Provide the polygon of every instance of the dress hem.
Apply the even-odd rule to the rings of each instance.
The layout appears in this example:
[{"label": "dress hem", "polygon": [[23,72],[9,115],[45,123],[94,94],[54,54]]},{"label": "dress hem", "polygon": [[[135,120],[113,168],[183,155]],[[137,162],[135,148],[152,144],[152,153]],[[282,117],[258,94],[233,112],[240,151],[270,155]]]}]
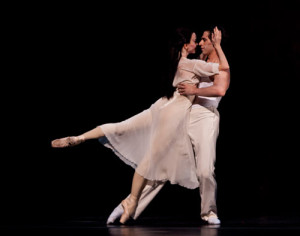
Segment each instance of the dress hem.
[{"label": "dress hem", "polygon": [[150,181],[156,182],[165,182],[169,181],[171,185],[172,184],[175,185],[179,185],[188,189],[195,189],[199,187],[198,185],[192,186],[184,185],[178,182],[175,182],[168,179],[152,179],[148,178],[136,170],[138,164],[130,160],[117,151],[111,143],[106,136],[103,137],[98,139],[99,142],[106,147],[112,150],[115,154],[117,156],[126,164],[130,166],[140,175],[144,178]]}]

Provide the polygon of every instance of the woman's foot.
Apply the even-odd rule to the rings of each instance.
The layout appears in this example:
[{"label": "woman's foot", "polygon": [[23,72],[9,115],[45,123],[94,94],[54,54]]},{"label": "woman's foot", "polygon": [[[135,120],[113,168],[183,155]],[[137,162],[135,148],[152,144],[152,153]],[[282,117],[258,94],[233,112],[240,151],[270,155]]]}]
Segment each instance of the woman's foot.
[{"label": "woman's foot", "polygon": [[120,221],[120,223],[125,224],[125,222],[131,218],[134,214],[136,210],[137,206],[137,198],[130,196],[122,201],[121,204],[124,210],[124,212],[121,216]]},{"label": "woman's foot", "polygon": [[124,210],[121,204],[121,202],[113,211],[108,218],[106,224],[113,224],[116,220],[117,219],[121,217],[124,212]]},{"label": "woman's foot", "polygon": [[85,139],[83,135],[79,135],[81,136],[73,136],[57,139],[56,139],[51,142],[51,146],[55,148],[61,148],[73,146],[77,145],[85,141]]},{"label": "woman's foot", "polygon": [[208,215],[207,213],[207,215],[202,217],[202,219],[208,223],[208,224],[213,225],[217,225],[221,224],[221,222],[218,217],[217,214],[212,211],[210,211]]}]

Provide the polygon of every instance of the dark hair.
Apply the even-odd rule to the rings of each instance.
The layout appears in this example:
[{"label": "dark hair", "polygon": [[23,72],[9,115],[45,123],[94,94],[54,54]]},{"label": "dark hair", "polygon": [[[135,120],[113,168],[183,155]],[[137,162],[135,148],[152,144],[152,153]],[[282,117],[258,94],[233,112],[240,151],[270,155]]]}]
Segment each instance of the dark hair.
[{"label": "dark hair", "polygon": [[[229,25],[226,25],[226,29],[225,30],[225,26],[221,24],[209,24],[207,25],[203,25],[199,31],[197,31],[197,35],[199,35],[199,40],[201,40],[201,34],[202,36],[203,32],[207,32],[209,33],[208,37],[211,41],[212,39],[212,33],[214,32],[214,28],[217,26],[219,30],[220,30],[222,34],[222,38],[221,42],[222,48],[226,56],[228,61],[230,61],[230,53],[231,49],[230,38],[230,34],[228,30],[227,31],[228,27],[230,29]],[[201,53],[201,51],[199,47],[197,47],[196,50],[196,54],[193,55],[194,57],[199,58],[199,56]]]},{"label": "dark hair", "polygon": [[170,38],[168,42],[168,52],[166,70],[164,76],[163,92],[163,96],[167,97],[169,100],[173,95],[175,89],[172,84],[174,77],[176,73],[179,61],[182,55],[181,54],[182,47],[187,43],[190,43],[191,37],[194,31],[190,28],[186,27],[178,27],[171,33]]},{"label": "dark hair", "polygon": [[212,33],[214,32],[214,28],[217,26],[220,31],[221,31],[222,35],[222,45],[227,43],[227,42],[229,38],[229,33],[225,28],[223,25],[219,25],[217,24],[215,25],[209,25],[204,28],[203,32],[205,31],[209,32],[209,35],[208,36],[211,41],[212,39]]}]

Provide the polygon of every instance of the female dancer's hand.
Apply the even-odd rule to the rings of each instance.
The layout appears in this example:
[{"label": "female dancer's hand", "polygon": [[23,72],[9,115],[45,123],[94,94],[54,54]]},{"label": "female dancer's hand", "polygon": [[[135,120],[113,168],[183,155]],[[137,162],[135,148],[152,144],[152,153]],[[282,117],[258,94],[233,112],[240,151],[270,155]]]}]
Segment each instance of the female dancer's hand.
[{"label": "female dancer's hand", "polygon": [[194,95],[196,94],[197,86],[195,84],[191,84],[182,83],[178,84],[177,89],[178,87],[178,93],[179,91],[180,95]]},{"label": "female dancer's hand", "polygon": [[214,29],[214,32],[212,34],[212,42],[214,46],[214,47],[221,44],[222,35],[221,31],[217,28],[217,25]]}]

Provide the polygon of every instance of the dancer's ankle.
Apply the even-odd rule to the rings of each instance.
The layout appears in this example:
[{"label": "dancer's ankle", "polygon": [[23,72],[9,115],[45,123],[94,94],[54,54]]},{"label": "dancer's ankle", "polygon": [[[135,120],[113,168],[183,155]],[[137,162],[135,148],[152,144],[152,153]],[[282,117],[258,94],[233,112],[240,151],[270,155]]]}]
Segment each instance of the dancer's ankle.
[{"label": "dancer's ankle", "polygon": [[131,194],[128,198],[127,198],[130,204],[137,204],[138,200],[138,197],[135,196]]}]

